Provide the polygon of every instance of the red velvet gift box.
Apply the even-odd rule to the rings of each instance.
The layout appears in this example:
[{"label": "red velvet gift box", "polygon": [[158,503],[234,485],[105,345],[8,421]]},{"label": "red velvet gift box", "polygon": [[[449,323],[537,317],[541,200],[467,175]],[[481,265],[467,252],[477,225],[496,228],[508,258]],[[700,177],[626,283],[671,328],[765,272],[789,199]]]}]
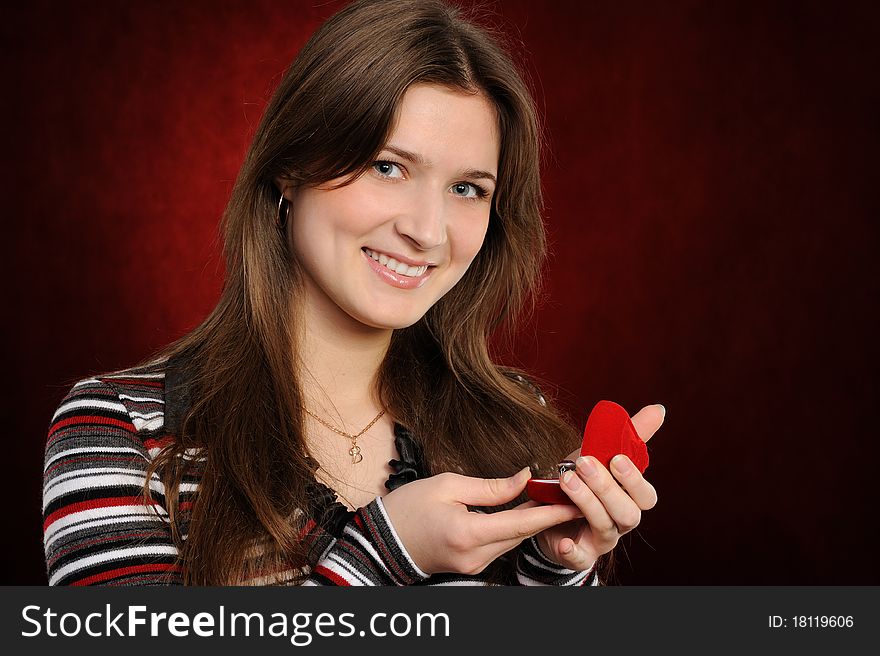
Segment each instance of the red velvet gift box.
[{"label": "red velvet gift box", "polygon": [[[618,454],[625,454],[643,474],[649,462],[647,449],[634,427],[626,410],[621,406],[613,402],[603,400],[596,404],[588,417],[580,452],[582,456],[591,455],[609,469],[612,457]],[[541,503],[572,503],[570,499],[560,487],[558,478],[548,479],[532,478],[527,484],[527,493],[530,498]]]}]

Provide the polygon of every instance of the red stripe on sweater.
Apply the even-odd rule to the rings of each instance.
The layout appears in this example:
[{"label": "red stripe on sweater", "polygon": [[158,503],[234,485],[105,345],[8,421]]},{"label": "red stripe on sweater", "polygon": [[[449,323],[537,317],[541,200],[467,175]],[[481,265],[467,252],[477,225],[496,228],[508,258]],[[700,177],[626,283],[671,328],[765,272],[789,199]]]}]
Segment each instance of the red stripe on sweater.
[{"label": "red stripe on sweater", "polygon": [[338,586],[351,587],[350,582],[331,570],[330,570],[324,566],[317,566],[314,571],[315,572],[331,580]]},{"label": "red stripe on sweater", "polygon": [[[142,497],[136,496],[124,497],[101,498],[70,504],[58,509],[47,517],[43,525],[44,533],[51,524],[60,519],[71,514],[82,511],[100,508],[130,505],[144,506]],[[154,506],[158,504],[153,503]]]},{"label": "red stripe on sweater", "polygon": [[[397,575],[397,581],[406,581],[410,578],[402,569],[396,560],[376,525],[366,512],[363,512],[363,521],[366,526],[366,530],[373,539],[371,540],[376,547],[383,559],[390,572]],[[357,516],[362,516],[360,511]]]},{"label": "red stripe on sweater", "polygon": [[305,539],[317,525],[313,519],[309,519],[303,528],[300,530],[299,535],[300,540]]},{"label": "red stripe on sweater", "polygon": [[[156,582],[156,577],[148,575],[131,578],[126,578],[116,581],[107,582],[106,587],[115,587],[130,586],[144,582]],[[181,581],[177,579],[169,579],[169,585],[182,585]]]},{"label": "red stripe on sweater", "polygon": [[370,571],[376,570],[375,564],[379,564],[381,567],[381,563],[377,563],[371,556],[363,551],[358,547],[351,543],[346,541],[336,541],[336,548],[345,552],[351,561],[358,561]]},{"label": "red stripe on sweater", "polygon": [[133,574],[137,574],[145,572],[181,572],[182,568],[178,565],[158,564],[146,564],[144,565],[129,566],[99,573],[70,583],[71,586],[86,586],[105,581],[110,579]]},{"label": "red stripe on sweater", "polygon": [[174,442],[175,438],[169,435],[165,435],[160,438],[145,438],[143,442],[146,448],[149,450],[156,448],[163,448],[168,445]]},{"label": "red stripe on sweater", "polygon": [[51,426],[48,434],[49,444],[53,441],[55,433],[62,429],[72,425],[92,425],[111,426],[125,429],[136,433],[136,429],[131,421],[124,421],[100,416],[86,415],[77,415],[57,422]]},{"label": "red stripe on sweater", "polygon": [[164,381],[162,380],[157,381],[146,379],[135,379],[113,378],[97,378],[97,380],[108,384],[142,386],[158,389],[164,388]]}]

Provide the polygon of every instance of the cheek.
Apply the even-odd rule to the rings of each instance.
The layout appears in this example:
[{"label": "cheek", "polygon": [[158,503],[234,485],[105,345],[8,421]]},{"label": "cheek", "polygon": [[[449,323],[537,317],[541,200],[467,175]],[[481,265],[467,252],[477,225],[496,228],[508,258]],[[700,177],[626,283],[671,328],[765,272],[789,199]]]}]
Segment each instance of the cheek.
[{"label": "cheek", "polygon": [[356,183],[333,190],[310,190],[290,209],[294,234],[302,239],[312,238],[319,235],[329,236],[343,234],[360,235],[371,227],[381,207],[371,195],[364,192],[361,186]]},{"label": "cheek", "polygon": [[474,217],[467,217],[471,220],[464,222],[457,233],[456,248],[459,254],[459,258],[468,265],[476,256],[484,243],[489,221],[488,217],[478,219],[474,221]]},{"label": "cheek", "polygon": [[359,235],[372,228],[383,207],[372,194],[366,193],[363,186],[356,182],[352,184],[330,192],[325,199],[324,216],[333,221],[335,227],[339,232]]}]

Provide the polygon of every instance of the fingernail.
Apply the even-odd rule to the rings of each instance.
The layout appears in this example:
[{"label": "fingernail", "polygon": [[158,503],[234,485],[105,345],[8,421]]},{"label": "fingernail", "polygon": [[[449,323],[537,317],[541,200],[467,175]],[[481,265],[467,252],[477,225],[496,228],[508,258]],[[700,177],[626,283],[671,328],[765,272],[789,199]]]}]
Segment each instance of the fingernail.
[{"label": "fingernail", "polygon": [[574,545],[571,543],[569,543],[564,546],[560,548],[560,552],[565,555],[567,555],[571,553],[573,549]]},{"label": "fingernail", "polygon": [[591,459],[587,457],[582,456],[577,459],[576,463],[579,470],[586,476],[593,476],[596,472],[596,468],[594,464]]},{"label": "fingernail", "polygon": [[666,409],[664,405],[657,403],[659,404],[655,404],[660,410],[664,419],[665,419],[666,413]]},{"label": "fingernail", "polygon": [[629,473],[632,469],[632,465],[628,459],[624,455],[620,454],[615,456],[611,461],[612,466],[621,474],[625,474]]},{"label": "fingernail", "polygon": [[576,483],[574,474],[570,471],[566,471],[562,474],[561,479],[562,483],[567,487],[572,490],[578,489]]}]

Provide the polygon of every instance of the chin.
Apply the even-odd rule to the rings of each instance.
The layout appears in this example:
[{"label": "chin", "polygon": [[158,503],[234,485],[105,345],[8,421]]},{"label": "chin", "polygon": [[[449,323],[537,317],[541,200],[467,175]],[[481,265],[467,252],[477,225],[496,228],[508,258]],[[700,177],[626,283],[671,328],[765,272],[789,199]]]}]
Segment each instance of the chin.
[{"label": "chin", "polygon": [[364,324],[378,329],[393,330],[398,330],[407,328],[415,324],[421,319],[423,315],[415,317],[402,318],[398,320],[394,320],[386,317],[381,320],[373,321],[369,320],[359,319]]},{"label": "chin", "polygon": [[365,325],[380,329],[401,329],[409,327],[420,321],[436,302],[435,296],[421,295],[417,291],[408,298],[377,296],[366,294],[361,298],[349,298],[347,309],[350,316]]}]

